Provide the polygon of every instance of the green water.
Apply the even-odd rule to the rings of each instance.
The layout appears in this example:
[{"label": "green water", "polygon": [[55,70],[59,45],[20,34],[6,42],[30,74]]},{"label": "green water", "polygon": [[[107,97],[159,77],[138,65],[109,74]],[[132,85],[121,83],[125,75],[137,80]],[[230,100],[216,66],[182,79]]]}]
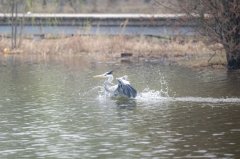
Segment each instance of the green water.
[{"label": "green water", "polygon": [[[240,73],[223,70],[210,70],[199,71],[171,66],[164,66],[157,64],[137,63],[99,63],[80,57],[31,57],[27,58],[8,56],[1,57],[0,68],[0,158],[120,158],[240,158],[240,82]],[[114,69],[115,77],[127,74],[132,84],[138,91],[138,97],[134,100],[120,100],[108,98],[101,92],[102,80],[92,79],[93,76]]]}]

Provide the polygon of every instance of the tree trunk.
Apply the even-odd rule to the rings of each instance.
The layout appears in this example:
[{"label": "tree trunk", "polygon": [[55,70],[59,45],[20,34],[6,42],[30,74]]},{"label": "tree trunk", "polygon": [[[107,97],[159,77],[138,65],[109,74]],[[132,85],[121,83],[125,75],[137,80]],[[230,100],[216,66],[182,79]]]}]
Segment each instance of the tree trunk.
[{"label": "tree trunk", "polygon": [[42,8],[45,9],[47,5],[47,0],[43,0],[42,3]]},{"label": "tree trunk", "polygon": [[227,60],[227,66],[229,70],[233,70],[240,69],[240,50],[237,50],[233,52],[228,51],[225,49],[226,50]]}]

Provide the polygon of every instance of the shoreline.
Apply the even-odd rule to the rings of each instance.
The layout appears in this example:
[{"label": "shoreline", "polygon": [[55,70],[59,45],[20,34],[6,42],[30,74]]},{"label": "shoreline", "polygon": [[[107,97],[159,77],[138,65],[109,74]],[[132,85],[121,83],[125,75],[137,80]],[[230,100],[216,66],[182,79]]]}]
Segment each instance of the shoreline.
[{"label": "shoreline", "polygon": [[26,39],[22,39],[20,48],[15,50],[10,50],[11,42],[11,38],[2,38],[0,41],[0,50],[3,55],[17,54],[25,56],[32,54],[35,55],[42,55],[67,56],[86,55],[95,60],[102,62],[119,60],[123,61],[137,62],[141,61],[161,63],[167,65],[178,65],[191,68],[204,68],[208,67],[220,69],[226,68],[226,59],[224,51],[219,44],[215,44],[209,45],[204,42],[204,39],[198,39],[195,37],[174,37],[168,38],[146,37],[142,36],[136,37],[120,35],[114,36],[108,36],[98,35],[92,36],[81,36],[65,37],[53,38],[49,37],[45,39],[40,40]]},{"label": "shoreline", "polygon": [[[107,27],[114,26],[130,26],[141,27],[146,26],[150,27],[169,26],[185,26],[198,27],[198,21],[199,17],[195,16],[194,18],[190,18],[185,14],[181,13],[169,14],[151,14],[137,13],[133,14],[133,13],[112,14],[94,13],[77,14],[55,13],[50,13],[52,14],[46,13],[18,13],[17,16],[18,20],[15,21],[16,25],[39,26],[52,26],[50,25],[57,26],[90,26],[94,27],[103,26],[109,26]],[[0,13],[0,19],[1,25],[6,25],[11,26],[11,21],[12,13]],[[184,18],[184,23],[183,21]]]}]

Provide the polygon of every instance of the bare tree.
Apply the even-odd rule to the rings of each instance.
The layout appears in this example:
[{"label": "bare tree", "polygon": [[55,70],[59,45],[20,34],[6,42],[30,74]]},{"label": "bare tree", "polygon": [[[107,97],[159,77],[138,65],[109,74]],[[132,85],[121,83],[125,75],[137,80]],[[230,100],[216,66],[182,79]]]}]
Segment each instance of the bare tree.
[{"label": "bare tree", "polygon": [[16,0],[12,0],[11,3],[12,3],[11,6],[11,16],[12,14],[11,19],[11,26],[12,30],[11,35],[11,45],[12,49],[15,49],[17,46],[16,42],[17,44],[17,12],[18,12],[17,8],[17,4]]},{"label": "bare tree", "polygon": [[20,47],[23,39],[22,37],[24,25],[24,15],[23,17],[19,17],[18,14],[20,10],[21,12],[21,8],[22,6],[23,16],[24,14],[24,10],[26,6],[26,3],[21,3],[24,1],[20,0],[11,0],[8,5],[10,5],[11,11],[11,19],[10,17],[11,25],[11,49],[16,49]]},{"label": "bare tree", "polygon": [[42,8],[46,8],[47,4],[47,0],[43,0],[42,3]]},{"label": "bare tree", "polygon": [[192,1],[186,0],[178,0],[180,7],[184,13],[191,17],[195,16],[199,16],[199,24],[202,30],[203,34],[208,36],[212,41],[222,44],[223,47],[226,53],[228,69],[240,69],[240,0],[196,0]]},{"label": "bare tree", "polygon": [[65,4],[66,1],[64,0],[59,0],[59,4],[58,8],[59,6],[58,11],[59,13],[63,13],[64,8]]}]

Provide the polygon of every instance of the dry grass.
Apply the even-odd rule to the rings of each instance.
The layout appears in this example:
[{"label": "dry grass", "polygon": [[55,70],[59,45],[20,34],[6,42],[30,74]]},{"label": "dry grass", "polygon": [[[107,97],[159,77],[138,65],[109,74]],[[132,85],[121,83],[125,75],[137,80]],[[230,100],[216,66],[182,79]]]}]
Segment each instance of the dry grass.
[{"label": "dry grass", "polygon": [[[75,36],[73,37],[64,37],[56,39],[51,38],[40,40],[24,39],[21,46],[18,51],[22,54],[34,54],[45,55],[49,54],[54,55],[87,55],[97,60],[101,61],[120,58],[121,53],[131,53],[135,59],[140,59],[144,60],[149,59],[166,59],[172,63],[176,63],[181,65],[185,65],[194,67],[213,66],[224,66],[226,61],[224,53],[219,45],[211,45],[211,48],[201,41],[197,41],[192,39],[188,40],[180,38],[174,39],[165,39],[150,37],[140,37],[118,36]],[[3,52],[8,53],[5,48],[10,48],[10,39],[2,38],[0,42],[0,48]]]}]

